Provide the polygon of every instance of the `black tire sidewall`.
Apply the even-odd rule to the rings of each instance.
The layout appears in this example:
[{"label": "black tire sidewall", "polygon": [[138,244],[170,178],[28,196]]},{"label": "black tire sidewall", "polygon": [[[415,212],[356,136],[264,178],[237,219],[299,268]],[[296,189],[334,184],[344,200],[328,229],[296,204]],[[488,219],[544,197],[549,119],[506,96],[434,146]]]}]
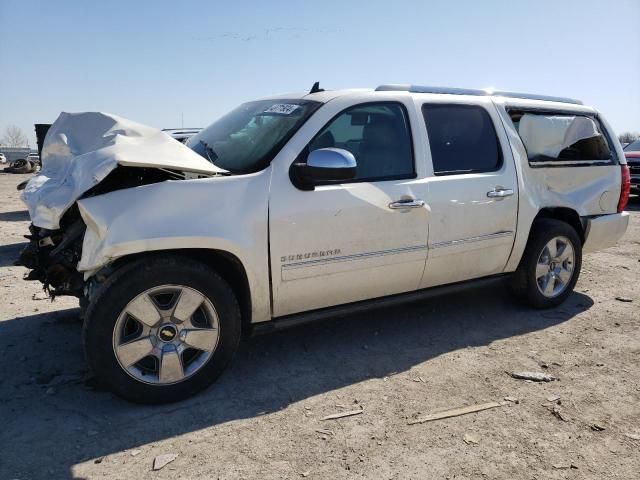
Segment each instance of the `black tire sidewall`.
[{"label": "black tire sidewall", "polygon": [[[562,303],[572,292],[578,280],[581,268],[582,256],[582,243],[575,229],[567,223],[553,219],[539,219],[534,222],[531,235],[517,273],[523,277],[522,285],[524,289],[524,294],[528,303],[536,308],[552,308]],[[571,242],[575,257],[573,274],[571,279],[563,292],[552,298],[547,297],[539,291],[536,276],[536,269],[538,258],[544,246],[552,239],[561,236],[565,237]]]},{"label": "black tire sidewall", "polygon": [[[232,358],[237,348],[241,334],[240,310],[235,295],[227,283],[215,272],[186,257],[167,257],[137,261],[120,269],[104,283],[87,309],[83,332],[85,355],[91,369],[101,383],[118,395],[133,402],[149,404],[168,403],[184,399],[205,388],[215,381]],[[128,303],[140,293],[154,287],[165,284],[182,285],[196,289],[212,302],[218,315],[220,335],[216,349],[206,364],[197,372],[180,383],[169,385],[154,385],[141,382],[129,375],[120,365],[113,350],[113,333],[117,319]]]}]

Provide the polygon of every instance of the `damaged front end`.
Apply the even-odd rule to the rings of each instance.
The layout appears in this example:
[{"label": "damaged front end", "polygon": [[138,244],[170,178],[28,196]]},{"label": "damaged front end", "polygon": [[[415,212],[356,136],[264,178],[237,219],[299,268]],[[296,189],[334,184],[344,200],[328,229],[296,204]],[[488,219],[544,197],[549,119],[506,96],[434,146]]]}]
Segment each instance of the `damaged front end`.
[{"label": "damaged front end", "polygon": [[86,226],[77,204],[77,200],[98,196],[119,190],[172,180],[181,180],[219,174],[221,170],[191,150],[159,130],[108,114],[88,112],[76,114],[63,113],[47,132],[42,151],[42,170],[26,184],[22,197],[28,208],[32,223],[29,228],[30,234],[25,236],[29,241],[16,263],[31,270],[24,279],[41,282],[51,297],[66,295],[78,297],[82,305],[87,296],[85,272],[78,269],[82,256]]},{"label": "damaged front end", "polygon": [[82,242],[86,226],[82,220],[79,218],[67,227],[52,231],[31,224],[29,228],[30,234],[24,236],[29,240],[29,244],[22,251],[16,265],[23,266],[31,270],[24,278],[29,281],[40,281],[51,298],[62,295],[71,295],[79,298],[83,297],[84,284],[83,275],[77,271],[77,265],[82,255]]},{"label": "damaged front end", "polygon": [[[86,225],[80,213],[76,202],[62,215],[59,221],[59,228],[52,229],[40,227],[33,223],[29,226],[30,235],[24,235],[29,241],[28,245],[24,248],[15,264],[30,269],[24,280],[42,282],[45,291],[52,297],[66,295],[82,298],[84,294],[84,274],[76,269],[82,256],[82,249]],[[146,185],[183,177],[179,172],[163,171],[155,169],[117,166],[102,182],[83,194],[81,198],[90,198],[114,191]]]}]

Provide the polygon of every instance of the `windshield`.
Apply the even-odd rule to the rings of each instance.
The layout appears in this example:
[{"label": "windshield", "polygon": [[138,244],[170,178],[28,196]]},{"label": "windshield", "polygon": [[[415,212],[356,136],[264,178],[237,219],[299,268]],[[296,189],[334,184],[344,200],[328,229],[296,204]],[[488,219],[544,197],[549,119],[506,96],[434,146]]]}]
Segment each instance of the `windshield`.
[{"label": "windshield", "polygon": [[249,173],[263,170],[283,146],[321,104],[317,102],[305,100],[285,100],[279,99],[249,102],[241,105],[189,139],[185,144],[190,148],[215,165],[232,173]]},{"label": "windshield", "polygon": [[624,148],[624,151],[640,151],[640,140],[636,140],[628,145]]}]

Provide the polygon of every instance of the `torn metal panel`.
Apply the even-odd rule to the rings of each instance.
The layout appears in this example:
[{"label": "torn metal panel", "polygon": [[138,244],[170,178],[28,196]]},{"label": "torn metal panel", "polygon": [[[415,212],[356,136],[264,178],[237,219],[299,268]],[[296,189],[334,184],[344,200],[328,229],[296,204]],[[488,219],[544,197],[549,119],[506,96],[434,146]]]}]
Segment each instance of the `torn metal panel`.
[{"label": "torn metal panel", "polygon": [[[505,272],[514,272],[519,263],[527,243],[532,223],[537,214],[544,208],[564,207],[576,211],[581,218],[588,218],[616,213],[621,185],[620,167],[586,165],[577,167],[557,164],[553,167],[537,168],[527,160],[531,157],[531,152],[526,149],[522,135],[523,127],[521,118],[518,126],[514,125],[507,109],[505,100],[494,99],[510,144],[518,175],[518,188],[521,193],[518,209],[518,222],[515,242]],[[596,111],[587,107],[572,107],[575,111],[575,116],[583,115],[592,118],[597,115]],[[604,119],[598,117],[601,129],[610,139],[615,139],[614,132]],[[610,145],[615,158],[620,158],[621,146],[615,141]],[[509,100],[509,106],[517,109],[528,107],[523,101],[513,104],[513,100]],[[552,137],[561,144],[555,147],[560,148],[565,139],[566,130],[562,134]],[[571,118],[565,108],[556,115],[547,116]],[[551,145],[553,140],[549,134],[546,145]],[[587,243],[590,234],[587,230]]]},{"label": "torn metal panel", "polygon": [[529,159],[545,158],[557,159],[562,151],[583,140],[602,137],[597,125],[593,119],[586,116],[545,115],[525,113],[519,121],[519,134],[526,148]]},{"label": "torn metal panel", "polygon": [[270,318],[270,293],[269,288],[267,223],[268,219],[268,196],[271,167],[261,172],[239,176],[225,176],[191,180],[169,181],[116,191],[97,196],[85,198],[77,202],[81,216],[87,226],[82,248],[82,256],[77,267],[87,279],[98,269],[116,259],[135,253],[164,250],[192,249],[196,248],[225,251],[237,257],[245,268],[251,292],[253,321],[262,321]]},{"label": "torn metal panel", "polygon": [[29,181],[22,195],[23,200],[27,205],[33,224],[42,228],[57,229],[62,216],[74,202],[90,189],[99,183],[118,166],[143,167],[214,175],[222,170],[159,130],[111,114],[95,112],[81,113],[62,113],[50,128],[45,139],[42,152],[42,170]]}]

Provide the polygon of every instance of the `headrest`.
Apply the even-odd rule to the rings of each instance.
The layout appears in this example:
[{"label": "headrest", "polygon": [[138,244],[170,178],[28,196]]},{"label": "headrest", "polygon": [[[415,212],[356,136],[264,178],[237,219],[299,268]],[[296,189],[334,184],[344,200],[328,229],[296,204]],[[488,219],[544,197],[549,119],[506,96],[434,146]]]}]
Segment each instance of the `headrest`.
[{"label": "headrest", "polygon": [[398,142],[398,132],[392,120],[383,116],[376,116],[371,119],[371,123],[365,125],[363,132],[363,142],[367,148],[389,148],[397,146]]}]

